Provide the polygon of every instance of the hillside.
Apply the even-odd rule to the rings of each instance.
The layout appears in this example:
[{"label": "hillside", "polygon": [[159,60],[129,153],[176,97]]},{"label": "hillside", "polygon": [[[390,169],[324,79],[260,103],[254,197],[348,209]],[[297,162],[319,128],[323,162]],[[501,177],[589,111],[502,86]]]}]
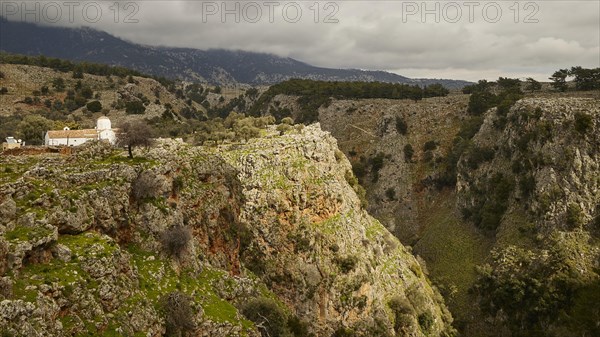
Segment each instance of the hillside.
[{"label": "hillside", "polygon": [[[108,235],[122,254],[150,254],[175,271],[193,270],[200,283],[185,283],[185,293],[193,296],[208,278],[212,291],[248,318],[253,317],[245,306],[279,312],[288,319],[286,328],[300,337],[312,332],[319,336],[452,334],[451,319],[437,291],[444,297],[460,336],[570,336],[597,335],[600,320],[599,169],[600,98],[597,91],[579,91],[582,81],[568,83],[566,92],[557,92],[551,84],[523,93],[524,84],[508,78],[473,85],[468,95],[434,86],[427,88],[377,83],[342,83],[301,80],[286,81],[266,89],[229,90],[196,84],[158,81],[139,74],[101,76],[20,64],[1,64],[0,86],[9,88],[1,97],[0,133],[33,138],[45,124],[86,126],[105,113],[117,124],[141,119],[150,123],[161,136],[182,137],[195,146],[167,141],[157,148],[137,151],[138,159],[127,160],[123,153],[91,148],[69,158],[56,155],[3,157],[5,182],[22,184],[9,192],[20,220],[31,209],[27,224],[13,220],[8,242],[39,237],[19,228],[48,215],[43,209],[60,210],[60,216],[48,220],[59,232],[46,232],[35,244],[44,246],[44,258],[32,253],[19,255],[24,271],[37,274],[50,257],[45,248],[56,241],[72,251],[77,248],[66,234]],[[162,240],[166,227],[152,222],[155,218],[168,224],[193,223],[194,250],[203,271],[169,252]],[[122,199],[102,219],[118,216],[117,227],[103,228],[81,220],[99,217],[93,198],[100,190]],[[164,298],[141,288],[135,295],[154,298],[153,325],[129,331],[161,331],[169,325],[164,309]],[[162,185],[151,188],[161,194],[135,198],[135,181],[156,176]],[[249,335],[256,331],[230,308],[229,321],[236,334],[245,329]],[[226,279],[228,275],[248,286],[231,296],[216,279]],[[8,279],[17,280],[17,293],[32,301],[35,292],[21,291],[29,285],[19,275],[7,274]],[[55,198],[72,182],[86,197]],[[193,311],[215,313],[205,298],[197,298]],[[97,99],[103,111],[90,112],[86,105]],[[89,316],[73,329],[91,329]],[[139,102],[144,111],[130,112],[130,102]],[[40,171],[52,178],[45,182],[30,173]],[[69,178],[71,173],[92,179],[85,183]],[[205,318],[212,334],[217,318]],[[98,182],[102,174],[111,178],[109,186]],[[203,210],[204,200],[220,210]],[[61,91],[53,85],[58,78],[65,82]],[[114,327],[103,320],[102,330]],[[79,211],[80,202],[87,206],[86,212]],[[66,168],[49,170],[47,164]],[[201,221],[190,212],[203,213]],[[75,230],[65,224],[73,222],[79,227]],[[218,275],[203,275],[207,268]],[[292,122],[318,122],[308,126]],[[153,175],[140,174],[151,169]]]},{"label": "hillside", "polygon": [[[380,99],[334,99],[318,108],[318,122],[338,140],[341,149],[351,161],[355,173],[366,190],[369,211],[426,262],[429,275],[442,292],[456,320],[456,325],[465,336],[491,336],[514,334],[520,328],[524,333],[563,336],[596,329],[594,325],[600,317],[598,305],[588,305],[587,315],[579,311],[587,300],[583,300],[597,285],[599,256],[596,223],[599,198],[597,185],[597,131],[600,104],[597,92],[589,91],[556,92],[547,84],[542,91],[527,94],[506,113],[494,108],[478,116],[468,112],[471,95],[452,93],[445,97],[425,98],[419,101]],[[542,297],[520,303],[516,292],[508,293],[515,298],[499,297],[504,275],[495,273],[509,267],[498,262],[506,254],[525,263],[575,272],[565,281],[564,288],[555,284],[547,288],[534,290],[548,296],[573,296],[571,303]],[[278,112],[288,111],[295,118],[303,109],[298,96],[278,95],[270,100],[270,110]],[[525,279],[554,278],[556,274],[533,269],[516,272]],[[522,310],[509,317],[502,317],[509,308],[493,307],[503,301],[517,303]],[[551,302],[552,309],[534,315],[528,311],[540,304],[537,300]],[[497,192],[498,174],[511,179],[507,192]],[[552,261],[527,260],[526,256],[544,255],[558,250]],[[517,326],[524,315],[536,323]],[[530,291],[526,282],[523,286],[512,285],[526,294]],[[566,315],[557,321],[553,310],[562,310]],[[582,257],[578,265],[572,258],[578,254]],[[501,193],[503,200],[497,201],[494,193]],[[522,195],[522,188],[528,189],[527,196]],[[455,183],[447,180],[449,176],[454,177]],[[576,128],[585,129],[583,136]],[[491,228],[485,223],[497,223]]]},{"label": "hillside", "polygon": [[234,85],[238,84],[267,85],[295,78],[332,81],[376,81],[425,85],[435,83],[440,83],[448,87],[459,88],[469,83],[464,81],[439,79],[413,79],[383,71],[367,71],[355,69],[333,69],[316,67],[290,58],[284,58],[273,55],[241,51],[219,50],[207,50],[145,46],[125,41],[104,32],[85,27],[81,28],[70,28],[42,26],[21,22],[13,22],[0,17],[0,50],[8,52],[29,55],[42,55],[77,61],[84,61],[123,66],[153,75],[207,83],[215,85]]},{"label": "hillside", "polygon": [[289,327],[296,336],[342,333],[359,336],[386,335],[439,335],[450,330],[450,317],[441,299],[426,279],[418,262],[381,224],[367,214],[349,183],[352,176],[349,162],[338,153],[335,140],[316,125],[278,137],[269,128],[264,136],[245,143],[213,147],[195,147],[167,140],[136,155],[136,160],[128,160],[121,151],[98,145],[86,147],[72,156],[46,154],[2,157],[0,196],[2,264],[2,298],[0,305],[0,328],[12,334],[26,336],[35,331],[55,335],[80,333],[131,334],[142,332],[157,336],[169,329],[193,330],[204,336],[255,335],[260,323],[252,311],[282,320],[266,324],[281,337]]}]

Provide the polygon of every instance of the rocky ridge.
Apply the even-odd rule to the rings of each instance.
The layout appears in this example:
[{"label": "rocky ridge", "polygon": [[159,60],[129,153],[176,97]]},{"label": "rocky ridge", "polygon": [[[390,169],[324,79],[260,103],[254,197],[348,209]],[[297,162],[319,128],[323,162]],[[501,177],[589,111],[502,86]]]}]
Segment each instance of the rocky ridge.
[{"label": "rocky ridge", "polygon": [[[255,299],[270,299],[290,318],[295,317],[301,327],[285,333],[310,333],[319,336],[350,332],[357,336],[392,335],[428,336],[451,333],[451,319],[438,292],[431,286],[415,258],[380,223],[367,214],[353,189],[358,189],[348,161],[338,149],[335,139],[315,125],[279,136],[272,128],[262,137],[244,143],[210,147],[194,147],[174,141],[163,141],[151,149],[138,151],[136,160],[128,160],[118,151],[98,145],[87,147],[72,156],[50,155],[2,157],[0,196],[0,232],[1,278],[0,328],[16,335],[67,335],[85,332],[126,335],[141,333],[151,336],[163,335],[169,328],[187,329],[200,336],[259,336],[265,325],[245,319],[244,308]],[[166,298],[177,292],[190,298],[190,324],[173,327]],[[166,238],[180,230],[189,230],[190,239],[182,249],[172,251]]]}]

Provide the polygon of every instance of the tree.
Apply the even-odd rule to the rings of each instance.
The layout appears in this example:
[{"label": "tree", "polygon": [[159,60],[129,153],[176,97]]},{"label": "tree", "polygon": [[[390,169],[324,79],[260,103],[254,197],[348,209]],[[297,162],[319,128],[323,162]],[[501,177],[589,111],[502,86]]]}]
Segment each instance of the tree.
[{"label": "tree", "polygon": [[194,313],[192,309],[192,298],[186,294],[178,291],[174,291],[164,296],[161,300],[162,308],[165,314],[166,332],[166,336],[187,336],[187,333],[193,331],[196,327],[194,320]]},{"label": "tree", "polygon": [[91,112],[98,112],[102,110],[102,104],[98,101],[93,101],[91,102],[90,102],[86,105],[87,109]]},{"label": "tree", "polygon": [[503,91],[520,90],[520,85],[521,81],[517,78],[517,79],[508,78],[500,77],[499,78],[497,82],[498,85]]},{"label": "tree", "polygon": [[542,87],[541,83],[530,77],[526,79],[526,84],[527,82],[526,89],[528,91],[533,92],[541,89]]},{"label": "tree", "polygon": [[553,81],[552,86],[556,89],[562,92],[566,91],[567,87],[567,84],[566,79],[569,74],[569,70],[567,69],[561,69],[557,71],[553,73],[553,74],[549,79]]},{"label": "tree", "polygon": [[396,128],[397,132],[401,135],[406,135],[408,126],[404,119],[400,116],[397,116],[395,120],[396,122]]},{"label": "tree", "polygon": [[432,84],[424,87],[423,94],[424,97],[443,97],[448,95],[449,94],[449,90],[445,88],[442,84],[436,83]]},{"label": "tree", "polygon": [[85,76],[83,76],[83,71],[80,69],[75,69],[72,74],[72,78],[77,79],[81,79]]},{"label": "tree", "polygon": [[39,115],[28,115],[19,123],[18,127],[18,131],[21,139],[23,139],[26,143],[34,145],[39,145],[43,144],[44,140],[45,132],[51,129],[53,124],[51,121]]},{"label": "tree", "polygon": [[64,91],[65,87],[65,84],[64,79],[59,77],[60,78],[55,78],[52,83],[52,85],[58,93]]},{"label": "tree", "polygon": [[140,101],[130,101],[132,102],[127,102],[125,105],[127,114],[142,114],[144,113],[146,109],[142,102]]},{"label": "tree", "polygon": [[411,162],[414,154],[414,150],[411,144],[406,144],[404,147],[404,153],[405,161],[407,162]]},{"label": "tree", "polygon": [[263,337],[268,337],[289,336],[289,331],[287,325],[287,319],[285,311],[272,299],[264,297],[260,297],[249,301],[241,310],[244,316],[253,322],[254,322]]},{"label": "tree", "polygon": [[93,96],[93,91],[90,87],[86,86],[83,86],[79,92],[80,95],[87,99],[91,99]]},{"label": "tree", "polygon": [[573,75],[575,84],[577,90],[591,90],[600,89],[600,68],[590,69],[583,68],[580,66],[572,67],[569,73],[572,77]]},{"label": "tree", "polygon": [[123,125],[118,135],[118,143],[123,146],[127,146],[128,150],[129,158],[133,158],[132,147],[139,146],[148,147],[152,145],[153,130],[149,125],[142,121],[134,121],[132,122],[128,122]]}]

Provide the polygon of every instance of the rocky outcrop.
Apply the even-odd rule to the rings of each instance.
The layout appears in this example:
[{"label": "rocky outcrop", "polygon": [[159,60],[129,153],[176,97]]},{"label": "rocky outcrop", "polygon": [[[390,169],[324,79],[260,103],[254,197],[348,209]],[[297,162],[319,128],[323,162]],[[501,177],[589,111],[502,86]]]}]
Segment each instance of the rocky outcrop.
[{"label": "rocky outcrop", "polygon": [[418,262],[380,223],[367,214],[353,189],[357,189],[348,160],[337,150],[336,140],[315,125],[280,136],[271,128],[264,136],[245,143],[211,147],[193,147],[176,141],[162,141],[153,148],[139,151],[135,160],[126,159],[120,152],[102,151],[102,145],[93,145],[70,156],[48,154],[24,157],[2,157],[0,161],[12,170],[0,171],[1,253],[7,257],[0,289],[0,329],[15,335],[70,335],[80,333],[133,335],[137,332],[156,337],[167,332],[182,331],[202,336],[256,336],[266,329],[264,322],[251,323],[241,313],[253,299],[271,299],[294,324],[281,330],[298,335],[328,336],[336,332],[364,336],[406,335],[415,336],[451,334],[451,318],[436,290],[430,285]]}]

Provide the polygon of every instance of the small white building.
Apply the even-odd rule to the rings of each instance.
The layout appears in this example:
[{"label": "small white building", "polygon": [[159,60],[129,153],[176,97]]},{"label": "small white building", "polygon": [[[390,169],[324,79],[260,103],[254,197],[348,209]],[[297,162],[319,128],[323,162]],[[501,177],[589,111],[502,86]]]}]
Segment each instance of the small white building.
[{"label": "small white building", "polygon": [[105,116],[101,116],[97,121],[96,129],[70,130],[67,126],[62,130],[57,130],[47,131],[45,137],[45,146],[77,146],[91,140],[105,140],[114,145],[116,142],[116,136],[115,129],[112,129],[110,119]]},{"label": "small white building", "polygon": [[19,139],[18,140],[13,137],[6,137],[6,141],[3,143],[2,144],[2,150],[6,150],[15,148],[19,148],[25,144]]}]

